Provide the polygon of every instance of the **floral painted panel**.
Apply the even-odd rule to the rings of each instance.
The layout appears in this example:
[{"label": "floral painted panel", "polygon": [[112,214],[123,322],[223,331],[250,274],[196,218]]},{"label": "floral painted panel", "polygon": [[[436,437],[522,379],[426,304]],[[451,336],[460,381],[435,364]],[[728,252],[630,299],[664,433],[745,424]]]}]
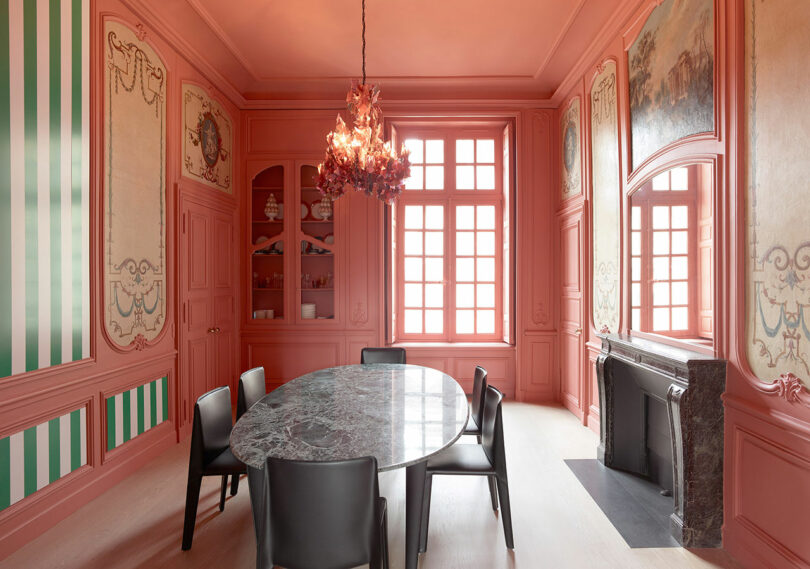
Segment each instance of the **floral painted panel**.
[{"label": "floral painted panel", "polygon": [[620,264],[620,197],[618,129],[616,74],[616,64],[608,61],[596,78],[591,91],[591,134],[592,156],[593,212],[593,323],[597,330],[605,332],[619,332],[620,288],[619,268]]},{"label": "floral painted panel", "polygon": [[161,332],[166,319],[166,207],[165,192],[166,170],[166,68],[150,45],[138,39],[137,34],[121,23],[107,20],[104,27],[103,44],[106,61],[104,83],[105,188],[104,195],[104,252],[105,324],[108,335],[116,345],[141,349]]},{"label": "floral painted panel", "polygon": [[807,112],[807,94],[810,90],[806,53],[810,53],[810,3],[803,1],[746,0],[746,91],[748,114],[747,247],[747,354],[752,371],[764,381],[775,381],[780,375],[792,373],[810,387],[810,226],[808,222],[810,163],[807,159],[807,148],[810,143],[810,116]]},{"label": "floral painted panel", "polygon": [[561,189],[562,195],[562,200],[581,194],[581,182],[580,103],[579,97],[574,97],[561,117],[562,147],[561,151],[562,161],[562,185]]},{"label": "floral painted panel", "polygon": [[205,184],[228,193],[232,193],[231,181],[232,173],[232,133],[231,120],[222,107],[208,96],[205,90],[194,85],[183,83],[183,115],[184,119],[183,146],[183,175],[197,180]]},{"label": "floral painted panel", "polygon": [[639,35],[628,51],[629,83],[632,147],[632,165],[634,169],[653,153],[669,144],[687,136],[714,130],[714,35],[713,0],[666,0],[651,13]]}]

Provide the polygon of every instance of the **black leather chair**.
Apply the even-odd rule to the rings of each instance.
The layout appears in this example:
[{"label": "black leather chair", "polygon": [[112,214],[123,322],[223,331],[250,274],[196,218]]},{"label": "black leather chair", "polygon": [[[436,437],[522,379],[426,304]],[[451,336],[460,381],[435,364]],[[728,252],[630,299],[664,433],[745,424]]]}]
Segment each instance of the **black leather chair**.
[{"label": "black leather chair", "polygon": [[231,404],[230,391],[228,387],[220,387],[200,396],[195,405],[189,466],[182,549],[187,550],[191,548],[202,479],[205,476],[222,476],[219,510],[224,510],[226,488],[228,476],[232,474],[231,495],[236,495],[238,488],[238,476],[247,472],[246,466],[233,455],[229,446],[229,438],[232,427]]},{"label": "black leather chair", "polygon": [[347,568],[368,563],[372,569],[388,568],[387,523],[387,501],[379,495],[376,459],[371,456],[351,460],[328,462],[292,461],[268,458],[266,466],[269,495],[269,520],[271,531],[270,557],[275,565],[298,569],[330,569]]},{"label": "black leather chair", "polygon": [[487,386],[487,372],[482,366],[476,366],[474,376],[474,382],[471,400],[471,419],[468,423],[463,434],[466,435],[473,435],[477,437],[479,444],[481,441],[481,429],[484,398]]},{"label": "black leather chair", "polygon": [[404,348],[372,348],[366,347],[361,350],[361,364],[370,364],[385,363],[406,364],[406,352]]},{"label": "black leather chair", "polygon": [[237,420],[254,404],[266,394],[266,388],[264,371],[264,367],[255,367],[241,374],[238,387],[237,410]]},{"label": "black leather chair", "polygon": [[[506,544],[509,549],[514,548],[506,466],[501,405],[503,396],[495,387],[488,386],[485,393],[481,431],[482,443],[478,445],[459,444],[454,445],[428,460],[426,467],[426,474],[420,542],[420,552],[426,551],[427,543],[432,483],[432,476],[437,475],[476,475],[494,478],[497,483],[497,495],[499,499]],[[497,509],[496,495],[491,495],[493,509]]]}]

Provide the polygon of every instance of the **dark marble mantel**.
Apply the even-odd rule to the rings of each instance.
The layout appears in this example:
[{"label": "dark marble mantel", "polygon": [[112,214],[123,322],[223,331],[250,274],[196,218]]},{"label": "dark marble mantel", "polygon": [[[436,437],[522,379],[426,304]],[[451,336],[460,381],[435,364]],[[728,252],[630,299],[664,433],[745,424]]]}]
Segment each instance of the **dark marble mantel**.
[{"label": "dark marble mantel", "polygon": [[597,371],[601,412],[599,459],[606,466],[648,475],[646,419],[648,397],[665,404],[669,423],[672,457],[672,485],[674,508],[670,521],[673,536],[685,547],[716,547],[720,545],[723,514],[723,411],[721,396],[725,388],[726,362],[703,354],[628,335],[609,334],[602,336],[602,350],[597,360]]}]

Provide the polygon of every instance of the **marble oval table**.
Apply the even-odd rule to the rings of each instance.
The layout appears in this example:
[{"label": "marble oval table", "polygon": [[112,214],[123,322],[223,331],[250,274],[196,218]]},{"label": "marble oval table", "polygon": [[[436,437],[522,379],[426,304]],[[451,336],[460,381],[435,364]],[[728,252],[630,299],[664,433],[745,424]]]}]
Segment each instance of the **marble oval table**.
[{"label": "marble oval table", "polygon": [[296,378],[269,393],[252,407],[234,426],[230,439],[232,453],[248,465],[248,477],[257,541],[257,568],[270,568],[270,535],[265,494],[264,464],[268,457],[296,460],[341,460],[366,456],[376,456],[380,472],[406,466],[406,569],[417,569],[418,548],[426,459],[453,444],[462,434],[468,418],[468,403],[462,388],[453,378],[435,369],[405,364],[362,364],[323,369]]}]

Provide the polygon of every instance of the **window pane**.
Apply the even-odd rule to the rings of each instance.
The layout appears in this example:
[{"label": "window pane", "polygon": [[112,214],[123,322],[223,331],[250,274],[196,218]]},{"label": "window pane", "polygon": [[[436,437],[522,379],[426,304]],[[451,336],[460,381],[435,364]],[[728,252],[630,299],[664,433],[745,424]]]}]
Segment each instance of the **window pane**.
[{"label": "window pane", "polygon": [[443,232],[439,231],[429,231],[425,233],[425,255],[443,255]]},{"label": "window pane", "polygon": [[495,288],[494,284],[477,284],[477,307],[482,308],[495,308]]},{"label": "window pane", "polygon": [[495,282],[495,258],[477,258],[477,280],[485,282]]},{"label": "window pane", "polygon": [[404,225],[405,229],[423,229],[423,210],[422,206],[407,205],[405,208],[405,223]]},{"label": "window pane", "polygon": [[444,225],[444,206],[425,206],[425,229],[443,229]]},{"label": "window pane", "polygon": [[672,308],[672,321],[671,330],[684,330],[688,329],[688,309],[685,307],[681,307],[677,308]]},{"label": "window pane", "polygon": [[676,282],[672,284],[672,305],[679,305],[688,304],[688,282]]},{"label": "window pane", "polygon": [[653,259],[653,279],[659,281],[665,280],[669,280],[669,257],[659,257]]},{"label": "window pane", "polygon": [[444,188],[444,166],[427,166],[425,169],[425,189],[430,190],[440,190]]},{"label": "window pane", "polygon": [[456,333],[461,334],[470,334],[474,333],[474,310],[456,310]]},{"label": "window pane", "polygon": [[688,168],[683,167],[679,168],[675,168],[671,170],[671,191],[683,191],[688,190]]},{"label": "window pane", "polygon": [[631,310],[631,322],[632,320],[631,328],[636,330],[640,329],[640,308],[635,308]]},{"label": "window pane", "polygon": [[638,231],[632,231],[631,234],[631,255],[641,255],[641,233]]},{"label": "window pane", "polygon": [[405,147],[410,151],[410,162],[414,164],[424,163],[423,150],[423,144],[421,139],[406,139],[404,142]]},{"label": "window pane", "polygon": [[653,306],[664,306],[670,304],[669,300],[669,285],[668,281],[663,283],[653,283]]},{"label": "window pane", "polygon": [[404,254],[407,255],[420,255],[423,253],[422,244],[422,232],[416,231],[405,231]]},{"label": "window pane", "polygon": [[476,166],[477,174],[477,189],[482,190],[491,190],[495,189],[495,166]]},{"label": "window pane", "polygon": [[669,172],[665,172],[654,177],[652,183],[652,189],[655,191],[669,191]]},{"label": "window pane", "polygon": [[495,229],[495,206],[477,206],[477,229]]},{"label": "window pane", "polygon": [[422,310],[410,310],[406,309],[404,312],[404,332],[410,334],[417,334],[422,333]]},{"label": "window pane", "polygon": [[470,190],[475,188],[475,173],[474,166],[456,166],[456,188],[462,190]]},{"label": "window pane", "polygon": [[637,206],[631,208],[631,229],[636,230],[641,230],[641,208]]},{"label": "window pane", "polygon": [[476,161],[479,163],[495,163],[494,154],[494,139],[477,139],[477,152]]},{"label": "window pane", "polygon": [[456,163],[471,163],[475,162],[475,157],[474,140],[461,139],[456,141]]},{"label": "window pane", "polygon": [[475,229],[475,210],[474,206],[456,206],[456,229]]},{"label": "window pane", "polygon": [[653,308],[653,330],[669,330],[669,308]]},{"label": "window pane", "polygon": [[687,257],[672,257],[672,280],[688,279],[688,266]]},{"label": "window pane", "polygon": [[672,228],[677,229],[688,229],[688,206],[672,206]]},{"label": "window pane", "polygon": [[425,258],[425,281],[430,282],[439,282],[443,280],[443,258]]},{"label": "window pane", "polygon": [[443,310],[425,310],[425,333],[430,334],[439,334],[443,333]]},{"label": "window pane", "polygon": [[471,284],[456,284],[456,307],[469,308],[475,307],[475,285]]},{"label": "window pane", "polygon": [[425,284],[425,302],[424,306],[428,307],[439,308],[443,307],[443,284]]},{"label": "window pane", "polygon": [[677,231],[672,233],[672,254],[686,254],[688,251],[688,231]]},{"label": "window pane", "polygon": [[481,231],[477,233],[477,255],[495,255],[495,233],[491,231]]},{"label": "window pane", "polygon": [[669,254],[669,231],[657,231],[653,233],[653,255],[664,255]]},{"label": "window pane", "polygon": [[405,189],[412,189],[417,190],[423,188],[423,166],[411,166],[411,173],[410,177],[405,180]]},{"label": "window pane", "polygon": [[460,231],[456,233],[456,251],[457,255],[475,255],[475,249],[474,232],[468,232]]},{"label": "window pane", "polygon": [[422,301],[422,284],[404,284],[404,305],[407,307],[419,307],[423,306]]},{"label": "window pane", "polygon": [[406,257],[404,261],[404,281],[422,281],[423,275],[423,260],[419,257]]},{"label": "window pane", "polygon": [[492,334],[495,330],[494,320],[495,310],[477,310],[477,333],[482,334]]},{"label": "window pane", "polygon": [[640,258],[631,258],[631,280],[638,281],[641,277],[641,267]]},{"label": "window pane", "polygon": [[641,302],[641,294],[640,283],[631,283],[631,306],[640,306]]},{"label": "window pane", "polygon": [[475,258],[469,257],[471,258],[457,258],[456,263],[456,280],[460,282],[470,282],[475,280],[475,269],[474,271]]},{"label": "window pane", "polygon": [[444,149],[444,140],[426,140],[425,145],[426,163],[439,164],[444,162],[443,147]]},{"label": "window pane", "polygon": [[652,209],[652,225],[653,229],[669,229],[669,206],[654,206]]}]

